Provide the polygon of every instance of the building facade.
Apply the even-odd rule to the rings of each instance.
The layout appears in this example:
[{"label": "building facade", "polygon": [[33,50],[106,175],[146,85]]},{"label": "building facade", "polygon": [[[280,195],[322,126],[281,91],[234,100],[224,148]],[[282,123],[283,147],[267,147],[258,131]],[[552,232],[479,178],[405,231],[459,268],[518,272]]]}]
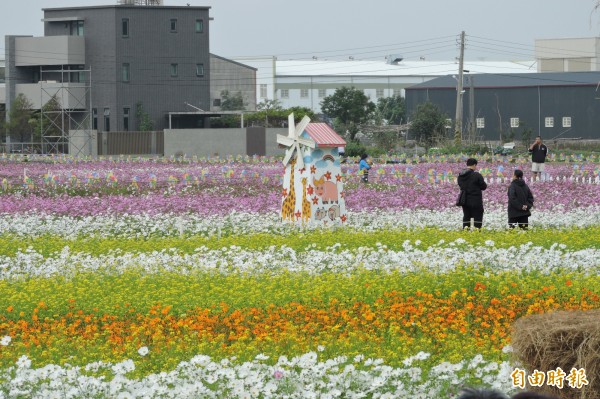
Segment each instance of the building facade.
[{"label": "building facade", "polygon": [[549,39],[539,39],[535,41],[535,52],[538,63],[538,72],[567,72],[600,71],[600,38],[596,37],[590,37],[588,38],[571,38]]},{"label": "building facade", "polygon": [[[540,134],[545,140],[574,138],[589,139],[600,139],[600,121],[598,85],[600,81],[600,72],[565,72],[557,73],[465,75],[462,116],[463,124],[463,138],[467,135],[472,125],[476,138],[489,141],[517,141]],[[429,101],[435,105],[450,118],[454,119],[457,98],[456,91],[456,81],[450,75],[413,86],[406,89],[406,109],[410,119],[419,105]]]},{"label": "building facade", "polygon": [[183,111],[189,108],[186,103],[205,109],[210,107],[209,7],[188,7],[125,5],[44,9],[44,37],[25,37],[7,36],[5,40],[6,78],[6,101],[8,109],[18,93],[25,94],[36,108],[40,108],[52,95],[56,95],[64,108],[74,111],[86,110],[90,113],[91,129],[104,131],[133,130],[138,129],[135,115],[137,103],[150,115],[156,129],[164,128],[168,111]]}]

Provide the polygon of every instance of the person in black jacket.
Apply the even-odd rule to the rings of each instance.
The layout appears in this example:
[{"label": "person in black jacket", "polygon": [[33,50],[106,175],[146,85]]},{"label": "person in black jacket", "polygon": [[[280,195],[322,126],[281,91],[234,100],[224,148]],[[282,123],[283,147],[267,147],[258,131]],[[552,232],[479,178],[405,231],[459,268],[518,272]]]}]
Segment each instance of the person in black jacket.
[{"label": "person in black jacket", "polygon": [[529,151],[532,156],[532,168],[533,178],[536,179],[540,178],[544,171],[545,160],[548,152],[548,149],[546,145],[542,143],[541,136],[536,136],[535,142],[529,147]]},{"label": "person in black jacket", "polygon": [[531,214],[531,210],[533,206],[534,198],[529,188],[523,179],[523,171],[516,169],[513,175],[513,179],[508,190],[508,221],[511,228],[518,226],[523,229],[527,229],[528,225],[528,218]]},{"label": "person in black jacket", "polygon": [[481,229],[484,211],[482,195],[482,191],[486,189],[487,185],[484,180],[482,175],[475,171],[477,166],[477,160],[473,158],[469,158],[466,163],[467,168],[460,172],[457,181],[460,189],[466,191],[466,203],[462,206],[463,212],[463,228],[469,227],[471,218],[474,218],[474,226]]}]

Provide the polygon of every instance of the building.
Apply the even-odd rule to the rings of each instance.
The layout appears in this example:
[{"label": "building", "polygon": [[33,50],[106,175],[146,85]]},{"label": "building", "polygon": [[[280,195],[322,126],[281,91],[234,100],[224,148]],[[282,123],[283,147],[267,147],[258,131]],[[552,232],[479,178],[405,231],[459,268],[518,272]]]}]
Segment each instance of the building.
[{"label": "building", "polygon": [[[453,61],[407,61],[397,58],[391,62],[354,60],[340,61],[318,60],[278,60],[274,57],[260,58],[245,57],[236,60],[257,68],[257,104],[266,100],[278,100],[284,108],[298,106],[310,108],[316,113],[321,113],[321,100],[334,93],[337,88],[352,86],[363,91],[375,103],[378,98],[404,95],[404,88],[442,76],[457,74],[459,65]],[[536,61],[513,62],[506,61],[476,61],[464,63],[464,68],[474,73],[536,73]]]},{"label": "building", "polygon": [[[463,135],[470,131],[469,126],[474,126],[475,138],[492,141],[508,141],[525,139],[539,134],[546,140],[571,138],[600,139],[600,114],[598,110],[600,106],[598,86],[600,81],[600,72],[564,72],[560,73],[508,74],[485,74],[465,75],[463,99]],[[432,102],[453,119],[456,109],[457,91],[457,82],[452,76],[446,76],[415,85],[406,89],[406,101],[407,115],[411,116],[421,103]]]},{"label": "building", "polygon": [[232,95],[240,94],[244,103],[245,109],[253,111],[256,110],[256,100],[257,96],[256,75],[257,69],[235,61],[224,58],[214,54],[210,54],[210,68],[211,72],[210,83],[211,111],[221,111],[222,92],[227,91]]},{"label": "building", "polygon": [[538,63],[538,72],[571,72],[594,71],[600,71],[600,37],[591,37],[589,38],[571,38],[549,39],[539,39],[535,41],[535,52]]},{"label": "building", "polygon": [[[167,127],[170,113],[201,110],[207,114],[198,114],[192,122],[194,126],[207,126],[214,103],[218,103],[221,91],[242,92],[251,110],[255,109],[256,85],[239,84],[242,82],[254,82],[256,69],[211,54],[209,50],[209,7],[175,6],[163,6],[161,0],[122,0],[119,5],[43,9],[44,37],[6,36],[5,41],[6,106],[8,110],[17,95],[24,94],[32,103],[34,108],[41,109],[53,96],[58,99],[67,124],[62,127],[62,137],[42,135],[54,149],[42,148],[43,152],[66,151],[70,131],[84,132],[86,142],[92,140],[93,132],[134,131],[140,128],[136,114],[138,107],[149,116],[156,131]],[[66,141],[60,147],[56,143],[66,137]]]}]

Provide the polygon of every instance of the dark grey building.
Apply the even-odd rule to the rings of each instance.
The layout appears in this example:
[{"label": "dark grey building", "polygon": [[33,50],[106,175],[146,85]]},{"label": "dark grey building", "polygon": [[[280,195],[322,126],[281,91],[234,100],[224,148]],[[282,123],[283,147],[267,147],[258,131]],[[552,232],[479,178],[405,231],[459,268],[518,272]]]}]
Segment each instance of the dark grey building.
[{"label": "dark grey building", "polygon": [[87,110],[91,115],[92,129],[102,131],[137,130],[136,104],[141,103],[143,108],[150,116],[156,129],[164,129],[169,112],[192,110],[186,103],[201,109],[209,110],[211,105],[210,96],[209,7],[190,7],[123,5],[44,9],[44,37],[23,37],[7,36],[5,40],[6,72],[6,100],[8,108],[17,94],[23,93],[31,100],[36,108],[40,108],[50,95],[57,94],[64,108],[75,111]]},{"label": "dark grey building", "polygon": [[[481,139],[495,141],[512,136],[515,140],[519,140],[525,129],[532,129],[534,135],[540,134],[544,139],[567,138],[600,139],[600,72],[568,72],[564,73],[490,74],[465,75],[463,99],[463,132],[467,132],[471,122],[476,128],[476,136]],[[457,79],[452,76],[445,76],[406,88],[406,99],[407,115],[411,116],[419,105],[428,101],[435,104],[453,120],[455,116],[457,96]]]}]

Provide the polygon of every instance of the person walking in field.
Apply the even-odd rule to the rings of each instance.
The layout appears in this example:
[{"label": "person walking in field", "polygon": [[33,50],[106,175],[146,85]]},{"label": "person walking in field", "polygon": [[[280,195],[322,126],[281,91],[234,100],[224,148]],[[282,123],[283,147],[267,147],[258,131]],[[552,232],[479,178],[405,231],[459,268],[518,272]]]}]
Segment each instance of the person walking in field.
[{"label": "person walking in field", "polygon": [[535,142],[529,147],[529,151],[532,156],[532,168],[533,178],[536,179],[541,178],[541,176],[544,172],[545,168],[545,161],[548,151],[548,149],[546,145],[542,143],[541,136],[536,136]]},{"label": "person walking in field", "polygon": [[529,188],[523,179],[523,172],[517,168],[514,172],[512,180],[508,190],[508,223],[511,228],[518,226],[523,229],[528,229],[528,218],[531,214],[531,210],[534,202],[534,198]]},{"label": "person walking in field", "polygon": [[368,183],[369,173],[369,169],[371,169],[372,161],[371,163],[368,159],[368,155],[366,154],[362,154],[361,157],[359,164],[359,171],[362,175],[362,180],[364,183]]},{"label": "person walking in field", "polygon": [[487,185],[482,175],[478,172],[476,172],[477,164],[477,160],[473,158],[469,158],[466,163],[467,168],[461,171],[457,179],[458,184],[461,190],[464,190],[466,194],[466,200],[464,205],[462,205],[463,213],[463,229],[470,226],[471,217],[474,219],[474,227],[481,228],[482,226],[484,212],[482,191],[486,189]]}]

